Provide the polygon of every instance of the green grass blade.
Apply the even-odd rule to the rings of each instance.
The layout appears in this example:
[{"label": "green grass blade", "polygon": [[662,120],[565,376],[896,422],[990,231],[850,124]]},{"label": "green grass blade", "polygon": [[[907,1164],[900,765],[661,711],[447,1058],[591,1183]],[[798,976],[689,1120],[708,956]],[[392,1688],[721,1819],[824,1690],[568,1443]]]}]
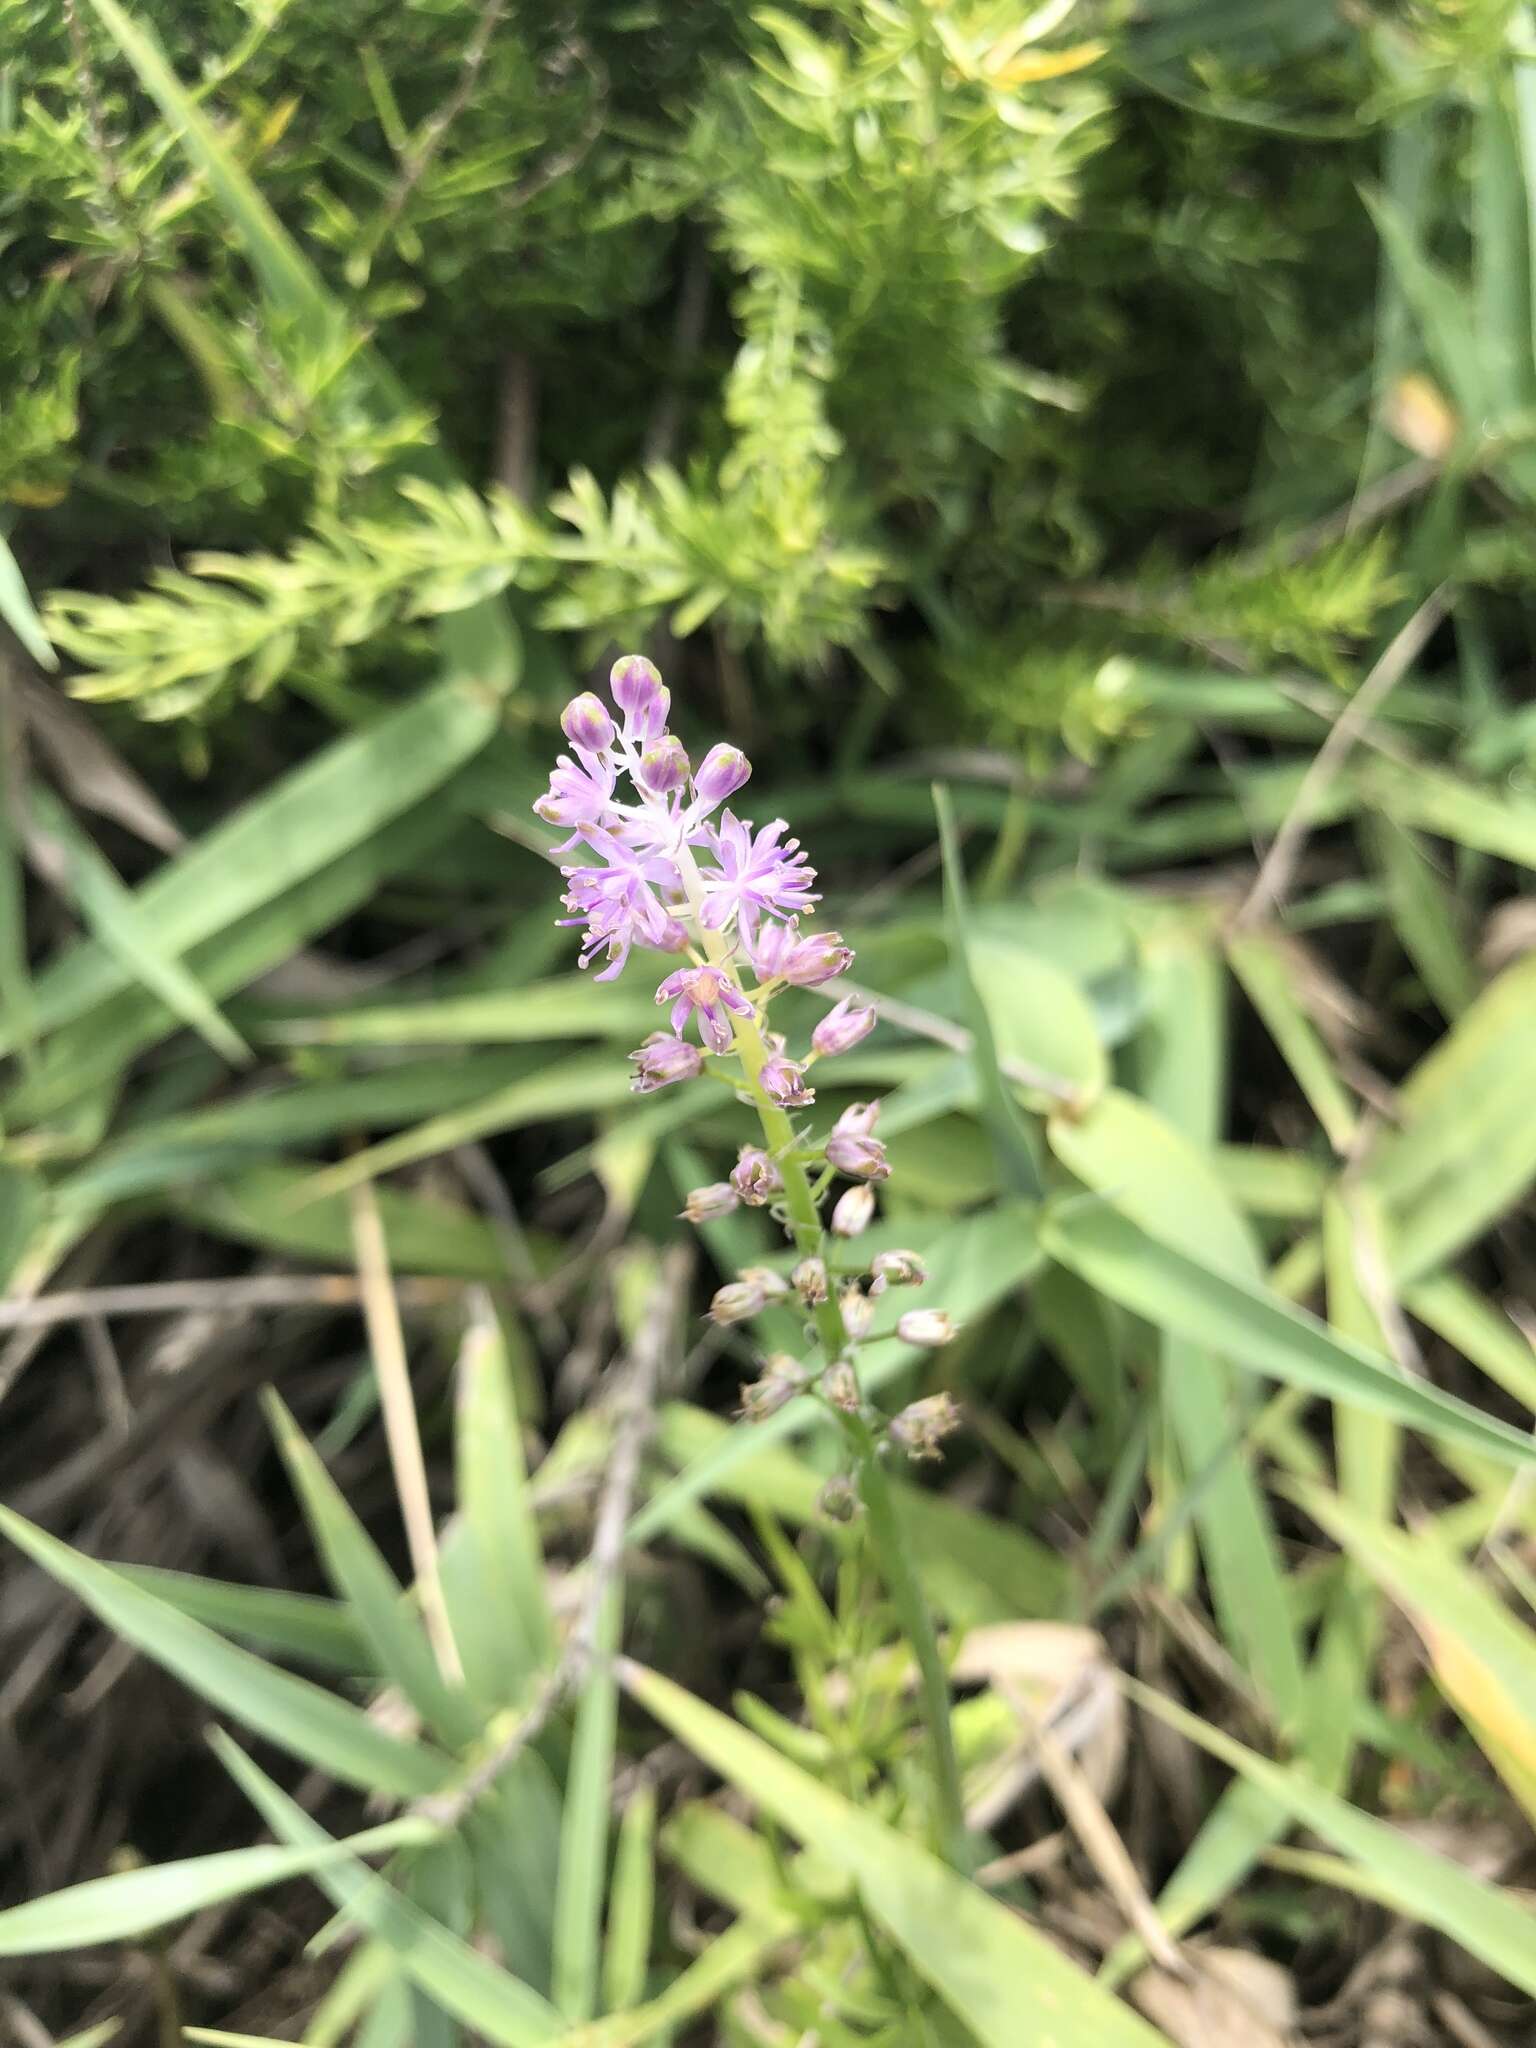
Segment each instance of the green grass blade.
[{"label": "green grass blade", "polygon": [[578,1701],[565,1794],[553,1936],[553,1995],[560,2012],[570,2021],[583,2021],[593,2016],[597,2001],[601,1953],[600,1926],[607,1871],[610,1803],[617,1725],[617,1680],[614,1661],[622,1619],[622,1593],[616,1586],[608,1592],[596,1634],[595,1653]]},{"label": "green grass blade", "polygon": [[621,1817],[610,1902],[602,1972],[603,2004],[610,2014],[635,2005],[643,1998],[650,1955],[655,1899],[656,1794],[654,1784],[646,1778],[637,1785]]},{"label": "green grass blade", "polygon": [[1140,1704],[1236,1771],[1258,1791],[1357,1863],[1372,1882],[1375,1893],[1412,1923],[1436,1928],[1527,1994],[1536,1995],[1536,1915],[1508,1893],[1419,1844],[1412,1837],[1354,1807],[1295,1770],[1265,1759],[1147,1688],[1132,1684],[1129,1689]]},{"label": "green grass blade", "polygon": [[1262,1288],[1196,1260],[1151,1237],[1103,1203],[1086,1201],[1049,1212],[1041,1220],[1041,1246],[1125,1308],[1208,1346],[1245,1368],[1339,1401],[1354,1402],[1433,1436],[1455,1441],[1511,1465],[1536,1463],[1536,1445],[1518,1430],[1422,1382],[1405,1379],[1388,1360],[1330,1332],[1319,1320]]},{"label": "green grass blade", "polygon": [[311,1764],[369,1792],[384,1790],[404,1798],[424,1796],[442,1787],[452,1775],[448,1759],[382,1732],[360,1709],[234,1645],[111,1568],[72,1549],[7,1509],[0,1508],[0,1530],[116,1633],[213,1704]]},{"label": "green grass blade", "polygon": [[[398,1891],[353,1860],[337,1865],[322,1865],[315,1876],[345,1917],[387,1945],[413,1983],[451,2014],[502,2048],[536,2048],[560,2035],[559,2015],[538,1994],[411,1904]],[[211,1739],[221,1761],[276,1835],[295,1846],[312,1847],[329,1841],[323,1830],[226,1736],[216,1730]]]},{"label": "green grass blade", "polygon": [[263,1394],[269,1422],[332,1585],[366,1637],[379,1670],[394,1683],[439,1739],[455,1749],[469,1744],[479,1731],[478,1719],[463,1694],[447,1685],[439,1671],[424,1628],[405,1604],[398,1582],[275,1390],[268,1387]]},{"label": "green grass blade", "polygon": [[1460,1352],[1536,1417],[1536,1353],[1529,1338],[1500,1310],[1454,1274],[1440,1274],[1414,1284],[1405,1293],[1405,1303],[1411,1313]]},{"label": "green grass blade", "polygon": [[1347,1156],[1359,1123],[1354,1102],[1339,1079],[1318,1030],[1296,994],[1294,973],[1279,947],[1259,934],[1232,938],[1227,949],[1232,970],[1275,1043],[1335,1152]]},{"label": "green grass blade", "polygon": [[19,566],[4,534],[0,532],[0,622],[9,628],[26,651],[39,666],[50,671],[58,669],[58,660],[29,594]]},{"label": "green grass blade", "polygon": [[115,1563],[110,1566],[120,1576],[214,1630],[349,1675],[378,1675],[369,1647],[353,1616],[338,1603],[316,1596],[221,1581],[146,1565]]},{"label": "green grass blade", "polygon": [[34,809],[41,823],[63,846],[71,889],[83,922],[102,947],[137,982],[154,994],[177,1019],[200,1035],[217,1055],[236,1067],[250,1063],[252,1052],[184,964],[163,946],[157,929],[143,920],[133,894],[77,825],[64,806],[39,789],[33,795]]},{"label": "green grass blade", "polygon": [[856,1884],[864,1907],[985,2048],[1168,2048],[1165,2038],[1113,1998],[1011,1910],[953,1871],[922,1847],[821,1783],[762,1740],[655,1672],[625,1665],[625,1689],[666,1728],[777,1822]]},{"label": "green grass blade", "polygon": [[423,1821],[404,1817],[332,1844],[297,1849],[263,1846],[222,1852],[98,1878],[0,1912],[0,1957],[54,1953],[102,1943],[134,1940],[213,1905],[315,1872],[326,1864],[427,1841],[433,1830]]}]

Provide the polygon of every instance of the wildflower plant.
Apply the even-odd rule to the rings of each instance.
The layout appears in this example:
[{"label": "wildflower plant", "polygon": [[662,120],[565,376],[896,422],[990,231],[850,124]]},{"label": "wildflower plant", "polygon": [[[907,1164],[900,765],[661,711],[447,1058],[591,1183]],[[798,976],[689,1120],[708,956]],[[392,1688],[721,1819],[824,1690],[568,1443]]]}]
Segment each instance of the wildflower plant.
[{"label": "wildflower plant", "polygon": [[[855,1103],[817,1136],[813,1069],[860,1044],[876,1024],[874,1007],[846,994],[819,1020],[804,1051],[794,1051],[770,1021],[771,1006],[786,989],[835,985],[855,957],[836,930],[814,928],[816,872],[781,818],[759,826],[726,807],[750,779],[751,765],[739,748],[717,743],[696,767],[668,725],[670,694],[652,662],[633,654],[614,663],[609,684],[617,716],[591,691],[569,702],[560,721],[574,754],[560,756],[535,812],[571,834],[562,844],[567,924],[582,928],[581,965],[603,959],[598,981],[617,979],[636,945],[681,957],[655,991],[667,1023],[632,1053],[638,1094],[703,1078],[725,1083],[758,1113],[762,1142],[743,1146],[728,1179],[692,1190],[681,1215],[695,1224],[744,1206],[766,1208],[783,1229],[796,1259],[788,1278],[770,1265],[746,1267],[716,1290],[708,1312],[717,1325],[747,1323],[772,1303],[798,1302],[806,1317],[806,1357],[774,1354],[742,1393],[743,1415],[761,1420],[804,1393],[822,1401],[839,1423],[880,1570],[918,1661],[932,1755],[940,1839],[956,1855],[963,1837],[959,1778],[950,1731],[948,1691],[933,1627],[882,1461],[893,1448],[915,1458],[931,1456],[959,1417],[947,1395],[916,1403],[892,1419],[875,1410],[863,1393],[856,1360],[885,1289],[923,1285],[927,1271],[912,1251],[883,1251],[864,1264],[849,1250],[874,1218],[876,1186],[890,1176],[876,1101]],[[934,1349],[948,1342],[954,1326],[940,1309],[903,1314],[896,1331],[905,1342]]]}]

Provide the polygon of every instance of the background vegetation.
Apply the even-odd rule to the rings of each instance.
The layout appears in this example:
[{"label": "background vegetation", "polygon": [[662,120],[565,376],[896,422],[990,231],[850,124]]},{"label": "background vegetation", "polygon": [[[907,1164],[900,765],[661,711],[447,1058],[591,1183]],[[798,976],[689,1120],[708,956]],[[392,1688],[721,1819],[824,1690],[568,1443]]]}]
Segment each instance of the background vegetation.
[{"label": "background vegetation", "polygon": [[[1527,1198],[1536,1167],[1536,714],[1529,685],[1536,545],[1536,24],[1511,0],[848,0],[753,10],[721,0],[325,0],[0,0],[0,1267],[3,1739],[0,2013],[17,2042],[272,2038],[388,2044],[1258,2044],[1518,2044],[1536,2027],[1536,1250]],[[624,1055],[653,1017],[648,982],[598,989],[574,973],[534,797],[566,697],[630,645],[661,662],[689,740],[731,735],[810,849],[885,1021],[842,1068],[849,1094],[885,1093],[894,1175],[879,1240],[918,1248],[962,1334],[940,1354],[882,1348],[883,1399],[951,1390],[966,1427],[898,1492],[947,1649],[973,1842],[958,1873],[935,1856],[910,1651],[879,1593],[868,1529],[820,1511],[837,1441],[811,1404],[735,1421],[744,1346],[697,1320],[716,1274],[779,1248],[757,1211],[680,1240],[675,1210],[745,1136],[706,1094],[630,1098]]]}]

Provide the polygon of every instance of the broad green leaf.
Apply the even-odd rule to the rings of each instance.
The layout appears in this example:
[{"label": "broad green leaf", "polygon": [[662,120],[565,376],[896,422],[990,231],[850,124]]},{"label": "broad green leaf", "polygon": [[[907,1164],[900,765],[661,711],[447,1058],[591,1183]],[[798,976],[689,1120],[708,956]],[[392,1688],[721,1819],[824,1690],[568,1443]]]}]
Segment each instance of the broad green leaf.
[{"label": "broad green leaf", "polygon": [[264,1846],[227,1851],[128,1871],[85,1882],[0,1912],[0,1956],[20,1956],[67,1951],[100,1943],[133,1940],[213,1905],[315,1872],[325,1864],[429,1841],[433,1831],[423,1820],[402,1818],[334,1843],[298,1849]]},{"label": "broad green leaf", "polygon": [[[414,1906],[395,1889],[352,1859],[320,1866],[316,1878],[347,1919],[387,1944],[410,1979],[448,2012],[502,2048],[535,2048],[560,2036],[559,2016],[540,1995]],[[225,1735],[215,1730],[211,1739],[221,1761],[275,1834],[297,1847],[314,1848],[330,1842],[322,1829]]]},{"label": "broad green leaf", "polygon": [[1165,2039],[1073,1965],[1028,1922],[865,1809],[845,1799],[737,1724],[655,1672],[625,1664],[625,1687],[658,1721],[770,1817],[844,1873],[857,1888],[864,1908],[905,1953],[912,1965],[987,2048],[1168,2048]]},{"label": "broad green leaf", "polygon": [[1144,1686],[1132,1684],[1129,1690],[1140,1704],[1236,1771],[1268,1802],[1279,1806],[1355,1862],[1372,1882],[1374,1893],[1413,1924],[1436,1928],[1527,1994],[1536,1995],[1536,1915],[1509,1893],[1421,1845],[1409,1835],[1361,1811],[1292,1768],[1270,1762]]},{"label": "broad green leaf", "polygon": [[454,997],[359,1007],[335,1014],[280,1017],[269,1023],[266,1034],[282,1043],[390,1047],[435,1044],[508,1044],[587,1037],[633,1040],[656,1028],[657,1011],[650,993],[629,986],[597,985],[590,977],[573,974],[515,989],[482,991]]},{"label": "broad green leaf", "polygon": [[341,1604],[311,1595],[221,1581],[145,1565],[114,1563],[111,1567],[117,1574],[212,1629],[349,1675],[376,1674],[370,1650],[353,1616]]},{"label": "broad green leaf", "polygon": [[1408,761],[1375,758],[1356,769],[1352,777],[1366,801],[1403,826],[1413,827],[1530,868],[1536,866],[1536,803],[1524,798],[1491,792],[1451,772]]},{"label": "broad green leaf", "polygon": [[426,1632],[417,1615],[407,1609],[399,1583],[275,1390],[269,1387],[263,1395],[269,1422],[332,1585],[366,1637],[378,1670],[394,1683],[439,1739],[458,1749],[470,1743],[479,1731],[478,1719],[462,1692],[449,1686],[438,1669]]},{"label": "broad green leaf", "polygon": [[1508,1464],[1536,1463],[1536,1445],[1520,1431],[1423,1382],[1404,1378],[1388,1360],[1332,1333],[1313,1316],[1260,1287],[1194,1259],[1153,1238],[1102,1202],[1086,1200],[1046,1212],[1040,1223],[1041,1247],[1115,1300],[1154,1323],[1204,1343],[1241,1366],[1333,1399],[1363,1405],[1433,1436],[1454,1440]]},{"label": "broad green leaf", "polygon": [[164,1667],[213,1704],[300,1758],[370,1793],[387,1791],[404,1798],[421,1797],[443,1787],[452,1773],[447,1758],[387,1734],[356,1707],[234,1645],[116,1570],[72,1549],[8,1509],[0,1508],[0,1531],[77,1597],[120,1637]]}]

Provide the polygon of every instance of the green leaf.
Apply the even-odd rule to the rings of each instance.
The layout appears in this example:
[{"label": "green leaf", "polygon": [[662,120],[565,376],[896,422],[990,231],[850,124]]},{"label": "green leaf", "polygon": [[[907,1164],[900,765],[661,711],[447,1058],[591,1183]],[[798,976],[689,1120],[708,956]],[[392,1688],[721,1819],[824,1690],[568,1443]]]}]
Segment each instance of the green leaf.
[{"label": "green leaf", "polygon": [[556,2004],[570,2021],[590,2019],[596,2007],[601,1950],[600,1927],[607,1863],[610,1800],[617,1727],[617,1682],[614,1659],[622,1621],[622,1591],[617,1585],[607,1590],[596,1636],[594,1659],[585,1678],[577,1706],[563,1812],[553,1940],[553,1990]]},{"label": "green leaf", "polygon": [[268,1387],[263,1396],[270,1425],[331,1582],[366,1637],[378,1670],[394,1683],[439,1739],[458,1749],[470,1743],[479,1731],[478,1718],[462,1694],[443,1681],[422,1623],[406,1606],[397,1580],[275,1390]]},{"label": "green leaf", "polygon": [[421,1797],[443,1787],[453,1773],[448,1760],[423,1747],[389,1736],[356,1707],[234,1645],[114,1569],[71,1549],[8,1509],[0,1508],[0,1531],[77,1597],[122,1639],[143,1652],[213,1704],[307,1762],[369,1792],[387,1791],[404,1798]]},{"label": "green leaf", "polygon": [[862,1905],[986,2048],[1168,2048],[1165,2039],[1112,1997],[1018,1915],[939,1861],[925,1849],[824,1785],[755,1736],[657,1673],[624,1664],[625,1689],[665,1727],[769,1816],[846,1876],[858,1889]]},{"label": "green leaf", "polygon": [[[178,959],[321,871],[424,799],[488,740],[500,721],[500,697],[488,683],[456,679],[433,686],[364,729],[332,743],[163,866],[131,898],[140,925],[154,933],[159,952]],[[35,988],[39,1029],[50,1030],[86,1013],[132,983],[130,971],[99,942],[85,942],[39,976]],[[14,1046],[15,1036],[0,1020],[0,1051]]]},{"label": "green leaf", "polygon": [[1235,1770],[1270,1804],[1278,1805],[1355,1862],[1372,1882],[1375,1894],[1413,1924],[1436,1928],[1527,1994],[1536,1995],[1536,1916],[1508,1893],[1427,1848],[1389,1824],[1365,1814],[1296,1770],[1268,1761],[1146,1687],[1128,1682],[1133,1697],[1145,1708]]},{"label": "green leaf", "polygon": [[611,2013],[635,2005],[643,1996],[650,1954],[655,1897],[656,1792],[652,1780],[642,1778],[627,1803],[620,1824],[603,1959],[603,1995],[605,2008]]},{"label": "green leaf", "polygon": [[[456,1444],[457,1491],[461,1520],[451,1606],[469,1681],[494,1705],[510,1705],[521,1697],[531,1677],[549,1664],[554,1651],[554,1627],[546,1590],[543,1554],[529,1490],[522,1435],[506,1341],[509,1330],[521,1338],[519,1326],[492,1318],[487,1305],[477,1305],[459,1357]],[[466,1615],[464,1629],[457,1627],[461,1610],[473,1602],[480,1616]]]},{"label": "green leaf", "polygon": [[[386,1882],[351,1859],[341,1864],[322,1864],[316,1878],[347,1919],[387,1944],[411,1980],[448,2012],[503,2048],[535,2048],[560,2036],[559,2016],[538,1994],[414,1906]],[[214,1731],[211,1740],[220,1759],[275,1834],[293,1845],[311,1849],[330,1842],[324,1831],[221,1731]]]},{"label": "green leaf", "polygon": [[58,668],[58,660],[36,611],[18,565],[4,534],[0,532],[0,621],[10,628],[27,652],[40,667],[52,671]]},{"label": "green leaf", "polygon": [[132,1940],[212,1906],[316,1871],[326,1864],[428,1841],[433,1831],[425,1821],[403,1817],[341,1841],[300,1849],[263,1846],[228,1851],[120,1873],[85,1882],[0,1912],[0,1956],[10,1957],[67,1951],[100,1943]]},{"label": "green leaf", "polygon": [[377,1675],[367,1643],[354,1618],[338,1603],[315,1596],[221,1581],[145,1565],[113,1563],[111,1570],[182,1612],[220,1632],[351,1675]]},{"label": "green leaf", "polygon": [[1279,945],[1258,934],[1230,938],[1228,956],[1232,969],[1277,1046],[1335,1152],[1345,1157],[1354,1141],[1358,1120],[1355,1104],[1339,1079],[1327,1048],[1297,994],[1294,969]]},{"label": "green leaf", "polygon": [[1105,1204],[1086,1200],[1047,1212],[1041,1219],[1041,1247],[1120,1304],[1158,1325],[1200,1341],[1244,1368],[1334,1399],[1368,1407],[1431,1435],[1462,1443],[1508,1464],[1536,1463],[1536,1444],[1516,1429],[1421,1381],[1405,1379],[1390,1361],[1336,1335],[1314,1317],[1260,1287],[1191,1258],[1149,1236]]}]

